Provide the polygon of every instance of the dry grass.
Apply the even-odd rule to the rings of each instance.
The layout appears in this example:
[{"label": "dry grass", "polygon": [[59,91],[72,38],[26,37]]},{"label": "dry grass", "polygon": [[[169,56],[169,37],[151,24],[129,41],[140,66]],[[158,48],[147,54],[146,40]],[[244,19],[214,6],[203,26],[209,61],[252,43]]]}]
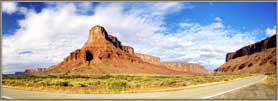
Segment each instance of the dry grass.
[{"label": "dry grass", "polygon": [[105,76],[77,77],[67,77],[45,76],[3,76],[3,82],[4,87],[10,87],[24,89],[32,90],[49,91],[55,92],[72,93],[116,93],[137,92],[142,92],[159,91],[172,90],[181,89],[187,87],[191,87],[201,85],[218,82],[223,82],[237,79],[251,76],[251,74],[221,74],[210,76],[203,75],[197,76],[149,76],[146,74],[141,76],[130,76],[126,75],[108,76],[110,75]]},{"label": "dry grass", "polygon": [[275,89],[277,84],[276,81],[276,73],[267,73],[264,75],[267,75],[267,79],[263,81],[263,85],[264,84],[274,89]]}]

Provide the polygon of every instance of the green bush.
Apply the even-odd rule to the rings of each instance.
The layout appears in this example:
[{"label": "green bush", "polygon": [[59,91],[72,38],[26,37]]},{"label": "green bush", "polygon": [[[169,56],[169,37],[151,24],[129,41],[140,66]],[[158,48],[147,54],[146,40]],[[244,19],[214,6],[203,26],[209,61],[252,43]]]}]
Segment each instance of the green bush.
[{"label": "green bush", "polygon": [[88,84],[90,86],[98,86],[102,83],[99,81],[89,81]]},{"label": "green bush", "polygon": [[166,81],[162,81],[161,86],[174,86],[177,82],[178,81],[168,80],[164,80]]},{"label": "green bush", "polygon": [[264,74],[267,75],[271,75],[276,74],[272,72],[268,72]]},{"label": "green bush", "polygon": [[125,90],[128,86],[128,85],[126,80],[112,80],[114,81],[107,82],[107,86],[110,90],[114,90],[118,91]]},{"label": "green bush", "polygon": [[69,85],[68,81],[63,80],[59,79],[55,80],[57,79],[52,79],[54,80],[47,81],[43,81],[42,83],[43,85],[52,86],[69,86]]}]

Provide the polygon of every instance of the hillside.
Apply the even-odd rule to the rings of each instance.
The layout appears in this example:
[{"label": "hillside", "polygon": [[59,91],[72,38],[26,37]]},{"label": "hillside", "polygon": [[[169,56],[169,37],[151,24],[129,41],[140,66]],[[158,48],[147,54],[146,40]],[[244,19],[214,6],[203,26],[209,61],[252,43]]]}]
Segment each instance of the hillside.
[{"label": "hillside", "polygon": [[217,72],[231,72],[250,73],[259,73],[272,72],[276,72],[276,35],[274,35],[270,37],[263,40],[250,45],[244,47],[240,49],[235,52],[228,53],[226,57],[226,63],[225,63],[215,70]]}]

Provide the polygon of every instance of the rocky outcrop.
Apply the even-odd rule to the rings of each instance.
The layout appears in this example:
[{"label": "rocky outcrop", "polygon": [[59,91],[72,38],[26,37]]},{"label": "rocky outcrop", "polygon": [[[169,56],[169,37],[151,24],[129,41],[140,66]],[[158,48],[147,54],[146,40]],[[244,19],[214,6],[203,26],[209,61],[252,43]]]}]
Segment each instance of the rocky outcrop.
[{"label": "rocky outcrop", "polygon": [[193,74],[209,74],[212,72],[206,69],[201,65],[192,63],[180,62],[162,62],[161,64],[165,66],[169,69],[177,71],[180,71]]},{"label": "rocky outcrop", "polygon": [[110,35],[108,35],[108,38],[105,38],[112,43],[115,47],[122,49],[123,46],[122,46],[120,41],[114,36]]},{"label": "rocky outcrop", "polygon": [[[134,54],[134,49],[129,46],[123,46],[119,40],[115,36],[109,35],[103,27],[98,25],[91,28],[89,32],[89,37],[86,43],[82,47],[81,49],[78,49],[70,53],[70,55],[66,57],[63,61],[56,65],[50,67],[44,71],[40,71],[32,74],[53,75],[91,75],[105,75],[110,74],[108,75],[121,74],[121,75],[128,74],[142,74],[146,73],[151,74],[167,74],[169,75],[184,74],[186,73],[174,71],[164,67],[165,66],[151,64],[147,62],[142,60],[141,58]],[[158,57],[156,61],[160,62]]]},{"label": "rocky outcrop", "polygon": [[167,68],[171,70],[177,71],[179,72],[183,72],[189,74],[210,74],[213,72],[206,69],[201,65],[192,63],[182,62],[160,62],[160,58],[158,57],[153,56],[139,53],[135,53],[135,55],[139,57],[144,61],[152,64],[165,66]]},{"label": "rocky outcrop", "polygon": [[111,35],[108,35],[106,31],[103,27],[97,25],[92,28],[89,33],[89,37],[87,41],[84,46],[80,49],[78,49],[70,53],[70,55],[64,59],[64,61],[60,64],[58,65],[67,65],[73,66],[83,64],[88,64],[91,62],[93,62],[99,60],[110,60],[115,62],[117,61],[116,59],[124,60],[132,62],[138,62],[138,63],[142,62],[138,57],[131,55],[133,51],[133,48],[128,46],[122,46],[121,42],[115,37]]},{"label": "rocky outcrop", "polygon": [[128,46],[124,46],[122,47],[123,51],[124,51],[130,54],[134,54],[134,49],[132,47]]},{"label": "rocky outcrop", "polygon": [[47,68],[30,68],[32,69],[27,69],[23,72],[19,73],[19,72],[16,74],[21,74],[30,75],[35,74],[41,72],[43,72],[47,70]]},{"label": "rocky outcrop", "polygon": [[140,58],[144,61],[152,64],[160,64],[160,58],[158,57],[148,55],[139,53],[135,53],[136,56]]},{"label": "rocky outcrop", "polygon": [[232,59],[236,59],[235,58],[247,55],[255,54],[254,53],[263,51],[269,48],[277,47],[276,46],[276,35],[271,36],[273,37],[266,38],[266,39],[259,42],[257,42],[253,44],[246,46],[240,49],[235,52],[231,52],[226,55],[226,62]]},{"label": "rocky outcrop", "polygon": [[16,76],[18,76],[27,75],[23,72],[15,72],[14,75]]},{"label": "rocky outcrop", "polygon": [[26,70],[26,74],[37,75],[57,75],[68,76],[79,75],[77,76],[84,75],[116,75],[121,74],[119,75],[132,74],[151,74],[158,75],[156,74],[163,75],[176,75],[193,74],[189,72],[194,72],[194,74],[206,74],[205,70],[201,66],[194,64],[189,64],[183,63],[180,65],[169,65],[165,63],[160,64],[160,58],[158,57],[138,53],[134,53],[134,49],[129,46],[124,46],[115,36],[109,35],[103,27],[98,25],[91,28],[89,32],[89,37],[85,44],[83,45],[81,49],[77,49],[72,52],[62,61],[59,64],[51,66],[46,69],[34,69]]},{"label": "rocky outcrop", "polygon": [[220,72],[243,73],[259,73],[272,72],[276,72],[276,35],[261,41],[244,47],[233,53],[228,53],[226,58],[227,60],[228,61],[215,70],[216,72]]}]

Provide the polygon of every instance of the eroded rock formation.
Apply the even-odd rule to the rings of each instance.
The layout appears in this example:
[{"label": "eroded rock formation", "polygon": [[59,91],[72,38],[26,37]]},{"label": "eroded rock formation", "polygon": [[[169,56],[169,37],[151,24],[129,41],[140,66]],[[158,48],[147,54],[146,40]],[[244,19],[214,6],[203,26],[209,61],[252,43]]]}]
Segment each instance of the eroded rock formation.
[{"label": "eroded rock formation", "polygon": [[230,72],[235,73],[233,72],[250,73],[259,73],[272,72],[276,72],[276,35],[274,35],[261,41],[244,47],[235,52],[231,53],[228,53],[226,59],[227,62],[225,63],[215,70],[217,72]]},{"label": "eroded rock formation", "polygon": [[[189,74],[190,71],[195,73],[199,72],[201,73],[205,73],[205,70],[196,65],[181,65],[183,66],[175,65],[170,66],[166,65],[162,65],[160,62],[160,58],[148,55],[138,53],[134,53],[134,49],[129,46],[124,46],[115,36],[109,35],[103,27],[98,25],[91,28],[89,32],[89,37],[85,44],[83,45],[81,49],[77,49],[69,54],[63,61],[58,64],[45,69],[39,70],[35,70],[27,71],[25,72],[29,74],[40,75],[61,75],[65,76],[78,75],[110,75],[119,74],[123,75],[128,74],[149,74],[178,75]],[[172,66],[174,68],[168,68]]]},{"label": "eroded rock formation", "polygon": [[134,54],[134,49],[132,47],[128,46],[124,46],[122,47],[123,51],[124,51],[130,54]]},{"label": "eroded rock formation", "polygon": [[186,72],[186,73],[201,74],[208,74],[212,72],[206,69],[201,65],[192,63],[180,62],[162,62],[161,64],[172,70]]},{"label": "eroded rock formation", "polygon": [[135,53],[135,55],[142,59],[143,61],[154,64],[160,64],[160,58],[158,57],[153,56],[139,53]]},{"label": "eroded rock formation", "polygon": [[152,74],[185,74],[185,73],[174,71],[164,67],[160,65],[155,65],[144,61],[140,58],[134,54],[134,49],[129,46],[123,46],[119,40],[115,36],[109,35],[103,27],[98,25],[91,28],[89,32],[89,37],[87,41],[80,50],[78,49],[70,53],[70,55],[66,57],[63,61],[56,65],[50,67],[45,70],[40,72],[39,74],[50,75],[104,75],[123,74],[121,75],[128,74],[145,74],[143,73]]},{"label": "eroded rock formation", "polygon": [[29,68],[31,69],[27,69],[23,72],[16,72],[15,75],[30,75],[34,74],[45,71],[48,69],[46,68]]},{"label": "eroded rock formation", "polygon": [[235,52],[231,52],[226,55],[226,62],[232,59],[236,59],[235,58],[247,55],[255,54],[254,53],[263,51],[269,48],[277,47],[276,46],[276,35],[271,36],[273,37],[266,38],[266,39],[259,42],[257,42],[253,44],[246,46],[240,49]]}]

